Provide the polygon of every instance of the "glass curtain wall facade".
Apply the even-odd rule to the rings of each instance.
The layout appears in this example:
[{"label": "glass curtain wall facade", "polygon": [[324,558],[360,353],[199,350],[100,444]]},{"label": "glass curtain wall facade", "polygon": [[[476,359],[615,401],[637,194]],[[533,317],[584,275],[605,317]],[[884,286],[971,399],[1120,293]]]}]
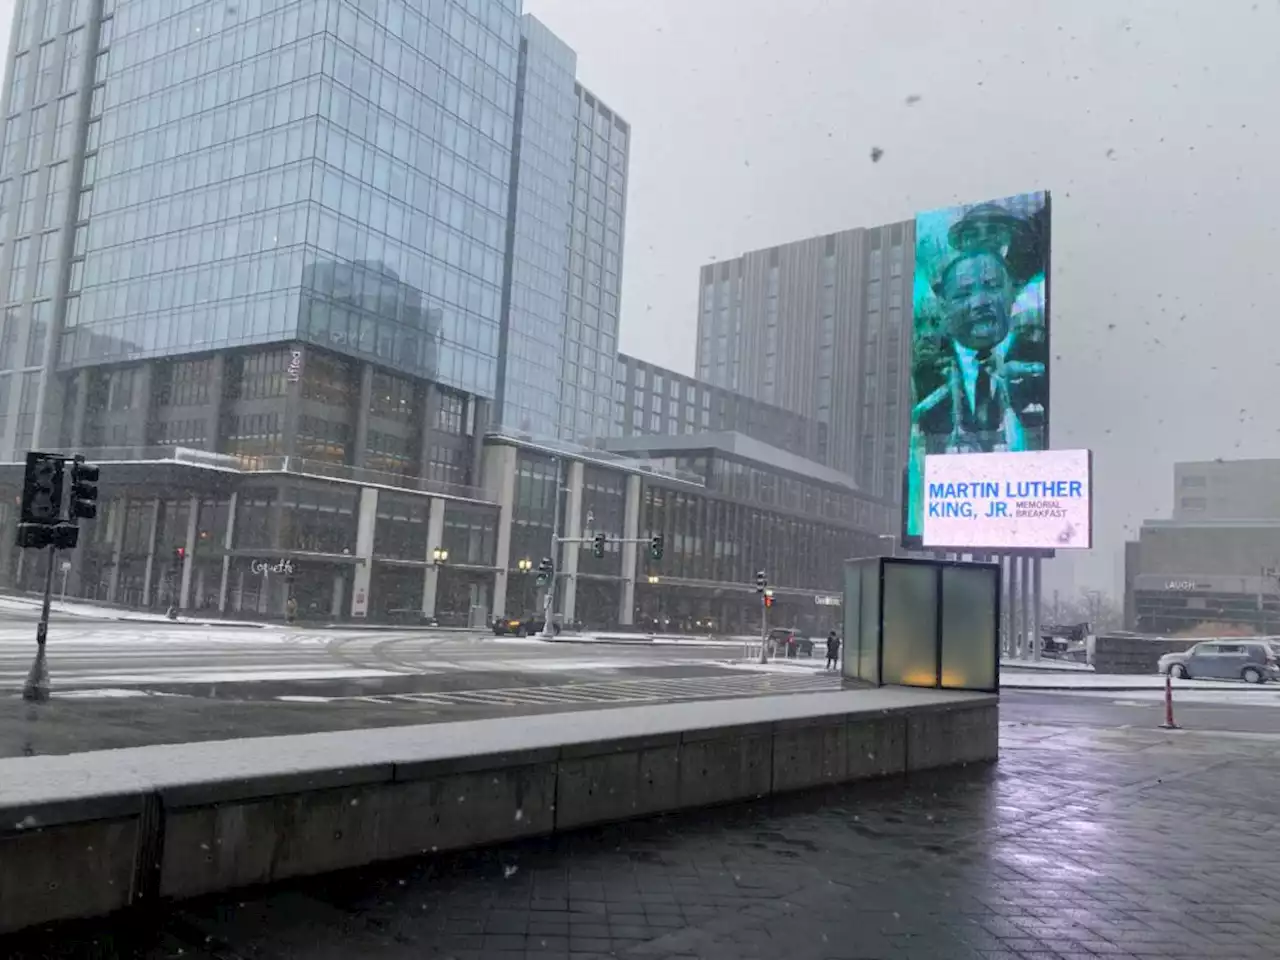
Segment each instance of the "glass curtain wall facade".
[{"label": "glass curtain wall facade", "polygon": [[507,240],[506,281],[503,293],[499,372],[494,421],[509,430],[534,437],[558,437],[560,353],[563,348],[570,239],[569,230],[577,101],[575,95],[576,54],[536,19],[526,14],[522,20]]},{"label": "glass curtain wall facade", "polygon": [[615,377],[631,129],[628,123],[581,85],[574,87],[578,97],[567,306],[560,374],[560,438],[585,444],[610,435]]},{"label": "glass curtain wall facade", "polygon": [[[99,3],[92,0],[18,0],[14,10],[0,152],[0,295],[4,297],[0,331],[0,455],[34,446],[46,398],[50,354],[65,311],[75,308],[67,303],[68,264],[73,248],[83,254],[84,231],[75,229],[76,220],[88,215],[77,186],[94,178],[92,164],[85,160],[85,136],[98,137],[97,126],[86,127],[93,78],[103,65],[91,54],[99,42]],[[92,106],[101,110],[101,97],[95,95]],[[110,19],[106,20],[106,40],[110,40]]]},{"label": "glass curtain wall facade", "polygon": [[30,445],[39,414],[61,401],[42,387],[42,370],[78,368],[297,339],[488,399],[495,391],[519,38],[519,0],[264,3],[259,0],[18,0],[13,36],[0,167],[0,288],[6,299],[0,342],[0,409],[7,451]]}]

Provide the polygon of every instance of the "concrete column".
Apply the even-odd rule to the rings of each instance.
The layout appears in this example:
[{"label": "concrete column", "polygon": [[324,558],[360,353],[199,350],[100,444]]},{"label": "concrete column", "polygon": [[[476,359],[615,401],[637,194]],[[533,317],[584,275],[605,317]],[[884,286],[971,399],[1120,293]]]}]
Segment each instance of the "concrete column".
[{"label": "concrete column", "polygon": [[431,498],[429,505],[425,559],[427,563],[424,573],[423,591],[421,609],[424,618],[433,618],[436,612],[439,577],[439,569],[433,562],[434,551],[443,544],[446,501],[439,498]]},{"label": "concrete column", "polygon": [[229,503],[227,524],[223,539],[224,554],[222,559],[218,606],[219,614],[226,614],[227,598],[231,559],[229,554],[233,547],[234,541],[234,533],[238,503],[238,493],[232,492]]},{"label": "concrete column", "polygon": [[181,574],[178,604],[179,609],[185,610],[190,608],[190,591],[198,533],[200,501],[198,497],[193,495],[190,499],[184,542],[184,553]]},{"label": "concrete column", "polygon": [[340,618],[342,613],[342,601],[344,590],[344,577],[340,572],[334,575],[333,589],[331,599],[331,616],[336,620]]},{"label": "concrete column", "polygon": [[129,499],[121,497],[109,503],[107,513],[108,537],[112,550],[112,561],[108,576],[107,602],[112,603],[117,601],[120,570],[122,558],[125,523]]},{"label": "concrete column", "polygon": [[567,542],[560,544],[564,576],[561,597],[561,610],[566,627],[573,622],[576,616],[576,593],[580,555],[583,544],[572,542],[582,537],[582,506],[584,479],[584,464],[580,461],[570,461],[567,472],[567,485],[565,535]]},{"label": "concrete column", "polygon": [[1042,643],[1041,632],[1042,584],[1042,558],[1037,556],[1032,559],[1031,636],[1031,655],[1033,660],[1040,660]]},{"label": "concrete column", "polygon": [[[638,563],[638,545],[634,543],[622,543],[621,572],[622,579],[619,612],[619,624],[623,626],[634,626],[636,576]],[[641,489],[641,477],[637,474],[627,475],[624,496],[624,527],[621,535],[624,540],[638,538]]]},{"label": "concrete column", "polygon": [[1016,657],[1018,653],[1018,612],[1019,584],[1018,579],[1019,571],[1018,557],[1012,555],[1009,559],[1009,642],[1005,653],[1006,657]]},{"label": "concrete column", "polygon": [[145,564],[144,579],[143,606],[148,607],[152,604],[153,586],[153,575],[155,567],[155,559],[159,518],[161,507],[161,502],[159,498],[154,498],[151,504],[147,545],[147,556]]},{"label": "concrete column", "polygon": [[373,388],[374,366],[368,362],[361,364],[360,373],[361,379],[354,422],[355,426],[353,433],[353,465],[360,467],[365,466],[368,442],[369,422]]},{"label": "concrete column", "polygon": [[364,487],[360,491],[356,545],[355,554],[357,558],[353,579],[351,609],[351,616],[362,619],[368,617],[374,540],[377,512],[378,488]]},{"label": "concrete column", "polygon": [[220,351],[211,357],[208,408],[205,449],[212,452],[218,452],[224,404],[226,373],[226,355]]},{"label": "concrete column", "polygon": [[494,585],[492,613],[495,618],[505,616],[510,564],[511,532],[514,505],[517,458],[517,448],[504,444],[485,447],[482,484],[488,498],[499,505],[494,562],[497,569]]},{"label": "concrete column", "polygon": [[1019,644],[1019,659],[1030,659],[1030,631],[1031,627],[1030,608],[1030,574],[1032,563],[1031,557],[1023,555],[1020,559],[1021,570],[1019,575],[1020,593],[1019,621],[1020,625]]},{"label": "concrete column", "polygon": [[484,399],[473,397],[471,401],[473,430],[470,469],[467,481],[469,485],[478,486],[483,467],[484,447],[483,439],[489,425],[490,411],[490,403]]},{"label": "concrete column", "polygon": [[90,389],[91,379],[91,368],[84,368],[75,374],[76,389],[69,441],[72,448],[78,450],[84,446],[84,434],[87,416],[87,395]]},{"label": "concrete column", "polygon": [[439,396],[431,383],[423,384],[421,392],[418,470],[419,477],[425,480],[430,476],[431,446],[436,433],[434,428],[438,412]]},{"label": "concrete column", "polygon": [[127,438],[129,444],[144,447],[149,444],[148,427],[151,419],[155,362],[147,362],[134,369],[136,374],[133,386],[133,406],[130,411]]},{"label": "concrete column", "polygon": [[482,582],[473,582],[470,589],[470,595],[469,626],[476,628],[485,627],[487,623],[486,615],[487,605],[487,586]]},{"label": "concrete column", "polygon": [[305,376],[306,351],[307,347],[301,343],[294,343],[289,345],[290,354],[297,354],[296,362],[299,380],[287,382],[283,408],[283,422],[282,426],[284,451],[285,458],[297,457],[298,420],[300,413],[302,394],[302,380]]}]

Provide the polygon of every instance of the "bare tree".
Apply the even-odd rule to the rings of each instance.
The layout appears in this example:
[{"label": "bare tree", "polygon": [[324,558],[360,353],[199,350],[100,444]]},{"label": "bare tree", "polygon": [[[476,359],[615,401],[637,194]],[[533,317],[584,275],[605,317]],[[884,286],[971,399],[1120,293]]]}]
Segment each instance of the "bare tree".
[{"label": "bare tree", "polygon": [[1068,597],[1055,597],[1042,607],[1041,615],[1042,623],[1046,625],[1064,626],[1082,623],[1088,623],[1090,632],[1095,634],[1121,628],[1123,624],[1123,609],[1112,597],[1100,590],[1082,589],[1076,595]]}]

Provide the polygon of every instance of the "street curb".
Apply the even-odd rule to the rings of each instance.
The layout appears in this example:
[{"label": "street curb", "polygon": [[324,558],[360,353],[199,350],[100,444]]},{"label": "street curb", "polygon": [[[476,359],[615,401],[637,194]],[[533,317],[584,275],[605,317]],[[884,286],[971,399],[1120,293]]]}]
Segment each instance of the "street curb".
[{"label": "street curb", "polygon": [[[1002,683],[1000,687],[1001,691],[1042,692],[1104,692],[1129,692],[1162,693],[1164,688],[1149,686],[1117,686],[1113,685],[1099,686],[1047,686],[1043,685],[1023,686],[1006,684]],[[1242,684],[1238,687],[1211,687],[1199,688],[1199,692],[1230,693],[1245,691],[1256,692],[1266,688],[1261,685],[1246,685]],[[1174,688],[1175,695],[1180,692],[1197,692],[1196,687],[1184,688]],[[1275,695],[1280,698],[1280,690],[1275,690]]]}]

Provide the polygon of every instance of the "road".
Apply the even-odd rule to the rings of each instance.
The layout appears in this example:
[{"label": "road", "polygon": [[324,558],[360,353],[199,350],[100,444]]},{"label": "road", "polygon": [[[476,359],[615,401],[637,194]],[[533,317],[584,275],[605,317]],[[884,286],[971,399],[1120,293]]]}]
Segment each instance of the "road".
[{"label": "road", "polygon": [[59,927],[0,942],[6,960],[162,960],[417,958],[583,960],[864,960],[1064,958],[1274,960],[1280,938],[1280,902],[1270,841],[1280,824],[1280,735],[1247,731],[1280,712],[1259,706],[1188,708],[1187,731],[1160,731],[1151,705],[1132,706],[1099,698],[1018,693],[1003,698],[1000,763],[626,824],[464,854],[436,856],[168,906],[153,913]]},{"label": "road", "polygon": [[743,669],[728,662],[741,648],[699,644],[623,645],[550,642],[466,633],[406,631],[202,628],[166,624],[58,622],[51,628],[48,651],[53,698],[48,704],[25,704],[19,696],[34,650],[32,625],[10,622],[0,626],[0,756],[62,753],[152,744],[412,724],[637,704],[834,689],[839,677],[805,669],[770,672]]}]

